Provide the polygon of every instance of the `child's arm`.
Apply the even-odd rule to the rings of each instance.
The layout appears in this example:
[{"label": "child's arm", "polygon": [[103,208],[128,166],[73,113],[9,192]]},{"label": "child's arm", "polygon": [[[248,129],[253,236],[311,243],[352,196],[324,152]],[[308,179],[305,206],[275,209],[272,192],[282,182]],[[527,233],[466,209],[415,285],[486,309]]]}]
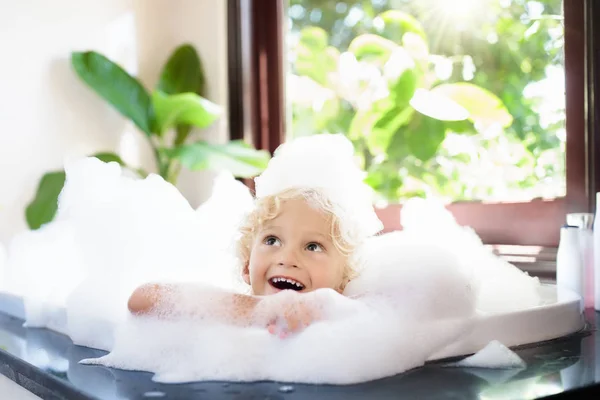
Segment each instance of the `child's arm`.
[{"label": "child's arm", "polygon": [[284,337],[286,334],[298,332],[317,320],[321,318],[315,307],[302,301],[303,295],[290,293],[285,296],[272,296],[268,298],[231,293],[213,287],[197,284],[145,284],[134,291],[128,302],[128,308],[134,315],[155,315],[167,318],[208,318],[241,326],[259,325],[267,328],[270,333]]},{"label": "child's arm", "polygon": [[250,325],[252,322],[253,312],[261,298],[239,294],[229,293],[219,289],[202,285],[184,284],[160,284],[154,283],[143,285],[137,288],[130,297],[128,303],[128,308],[131,313],[137,315],[156,315],[168,318],[210,318],[239,325]]}]

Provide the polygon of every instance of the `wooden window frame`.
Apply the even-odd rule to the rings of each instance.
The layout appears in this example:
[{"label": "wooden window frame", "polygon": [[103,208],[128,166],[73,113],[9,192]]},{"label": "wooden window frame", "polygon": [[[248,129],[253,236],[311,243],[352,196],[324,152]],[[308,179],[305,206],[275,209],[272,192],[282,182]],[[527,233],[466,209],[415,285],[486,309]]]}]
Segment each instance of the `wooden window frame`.
[{"label": "wooden window frame", "polygon": [[[557,247],[559,238],[559,228],[565,221],[565,215],[570,212],[593,212],[595,208],[595,193],[600,190],[600,125],[599,100],[598,63],[600,56],[600,22],[600,4],[594,0],[564,0],[565,36],[566,112],[567,143],[566,148],[566,196],[552,200],[535,200],[519,203],[456,202],[447,206],[460,224],[471,226],[487,244]],[[284,27],[286,22],[284,0],[228,0],[229,94],[230,139],[244,139],[258,148],[273,152],[285,138]],[[376,210],[387,231],[401,229],[400,213],[401,205],[396,204]]]}]

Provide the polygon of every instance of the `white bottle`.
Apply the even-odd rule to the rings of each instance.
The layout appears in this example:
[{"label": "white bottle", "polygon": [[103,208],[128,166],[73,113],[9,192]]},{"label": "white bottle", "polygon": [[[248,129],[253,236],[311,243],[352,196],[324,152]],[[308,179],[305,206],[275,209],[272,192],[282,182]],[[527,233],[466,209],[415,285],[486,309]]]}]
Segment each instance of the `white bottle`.
[{"label": "white bottle", "polygon": [[598,311],[600,311],[600,211],[600,191],[596,195],[596,213],[594,223],[593,236],[594,270],[593,268],[594,282],[595,304],[594,308]]},{"label": "white bottle", "polygon": [[571,213],[566,215],[567,225],[571,226],[575,226],[579,228],[579,247],[583,265],[584,305],[585,308],[595,308],[594,277],[594,242],[593,231],[594,215],[590,213]]},{"label": "white bottle", "polygon": [[585,292],[584,287],[584,267],[583,258],[580,249],[580,241],[579,228],[575,226],[566,225],[561,228],[560,235],[560,241],[557,253],[556,274],[556,283],[558,288],[565,288],[577,294],[581,297],[581,309],[583,309]]}]

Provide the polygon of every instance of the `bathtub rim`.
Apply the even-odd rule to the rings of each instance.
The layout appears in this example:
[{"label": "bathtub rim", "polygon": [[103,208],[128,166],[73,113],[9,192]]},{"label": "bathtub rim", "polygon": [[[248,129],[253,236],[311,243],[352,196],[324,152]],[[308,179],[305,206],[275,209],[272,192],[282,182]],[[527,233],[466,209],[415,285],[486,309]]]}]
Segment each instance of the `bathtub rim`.
[{"label": "bathtub rim", "polygon": [[492,340],[496,340],[508,347],[523,346],[555,339],[579,332],[585,327],[585,322],[581,297],[568,289],[558,287],[554,284],[540,284],[539,291],[543,303],[534,307],[518,310],[512,312],[484,314],[479,311],[475,317],[472,330],[465,336],[434,353],[427,361],[436,361],[446,358],[464,356],[473,354],[482,349]]}]

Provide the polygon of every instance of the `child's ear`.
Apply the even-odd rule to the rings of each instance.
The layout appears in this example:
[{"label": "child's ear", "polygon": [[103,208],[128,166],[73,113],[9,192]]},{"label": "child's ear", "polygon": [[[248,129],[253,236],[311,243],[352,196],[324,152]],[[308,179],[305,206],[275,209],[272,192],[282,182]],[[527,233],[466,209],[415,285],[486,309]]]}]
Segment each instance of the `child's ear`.
[{"label": "child's ear", "polygon": [[246,284],[251,285],[250,281],[249,264],[250,263],[246,263],[242,271],[242,277],[244,281]]}]

